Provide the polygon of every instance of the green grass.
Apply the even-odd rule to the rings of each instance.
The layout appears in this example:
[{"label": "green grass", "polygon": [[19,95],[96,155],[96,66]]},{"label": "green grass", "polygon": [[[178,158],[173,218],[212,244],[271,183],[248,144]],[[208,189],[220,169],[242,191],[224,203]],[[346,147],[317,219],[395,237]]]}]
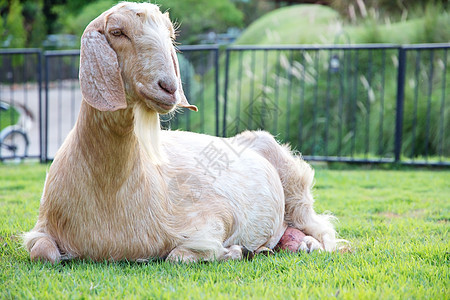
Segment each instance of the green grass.
[{"label": "green grass", "polygon": [[163,262],[154,262],[143,264],[123,262],[119,263],[95,263],[88,261],[75,261],[54,266],[40,263],[31,263],[18,238],[21,232],[31,229],[37,218],[40,196],[47,166],[35,164],[0,165],[0,298],[114,298],[216,298],[220,299],[239,298],[331,298],[336,296],[343,299],[400,299],[411,298],[448,299],[450,283],[450,248],[448,236],[450,215],[450,171],[402,169],[398,170],[388,170],[346,167],[340,170],[316,166],[316,177],[315,194],[317,211],[331,210],[339,219],[337,227],[342,237],[350,241],[352,251],[347,253],[279,254],[268,257],[258,257],[251,261],[214,262],[189,265],[175,265]]}]

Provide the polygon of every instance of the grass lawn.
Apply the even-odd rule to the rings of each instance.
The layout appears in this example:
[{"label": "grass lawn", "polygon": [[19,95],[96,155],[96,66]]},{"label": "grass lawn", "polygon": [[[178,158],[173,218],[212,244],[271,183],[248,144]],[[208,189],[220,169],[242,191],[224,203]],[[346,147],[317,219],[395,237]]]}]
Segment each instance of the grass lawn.
[{"label": "grass lawn", "polygon": [[332,211],[339,219],[337,227],[342,237],[351,241],[352,251],[346,253],[278,254],[268,257],[260,256],[251,261],[236,261],[187,265],[175,265],[163,262],[140,263],[94,263],[87,261],[75,261],[54,266],[41,263],[31,263],[18,238],[19,234],[32,228],[38,216],[39,200],[47,166],[29,163],[20,165],[0,165],[0,299],[19,298],[109,298],[216,298],[220,299],[239,298],[336,298],[349,299],[400,299],[411,298],[448,299],[450,292],[450,246],[448,237],[450,214],[450,171],[402,169],[398,170],[374,170],[362,168],[332,169],[316,166],[315,196],[317,200],[316,209],[320,212],[327,210]]}]

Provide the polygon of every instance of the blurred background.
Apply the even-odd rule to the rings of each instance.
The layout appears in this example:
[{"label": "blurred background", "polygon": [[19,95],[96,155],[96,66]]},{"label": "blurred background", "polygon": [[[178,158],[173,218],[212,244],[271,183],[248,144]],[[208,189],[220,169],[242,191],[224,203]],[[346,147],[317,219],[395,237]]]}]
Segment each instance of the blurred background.
[{"label": "blurred background", "polygon": [[[261,129],[269,131],[281,141],[289,143],[309,160],[375,163],[398,162],[423,165],[450,165],[450,70],[448,66],[450,42],[450,17],[446,0],[195,0],[152,0],[168,13],[178,29],[179,58],[184,90],[190,102],[200,107],[198,114],[183,110],[176,114],[161,116],[162,127],[194,131],[221,136],[230,136],[247,129]],[[117,2],[112,0],[89,1],[85,0],[0,0],[0,135],[0,158],[34,157],[44,161],[52,158],[75,122],[81,101],[78,78],[80,36],[88,23]]]}]

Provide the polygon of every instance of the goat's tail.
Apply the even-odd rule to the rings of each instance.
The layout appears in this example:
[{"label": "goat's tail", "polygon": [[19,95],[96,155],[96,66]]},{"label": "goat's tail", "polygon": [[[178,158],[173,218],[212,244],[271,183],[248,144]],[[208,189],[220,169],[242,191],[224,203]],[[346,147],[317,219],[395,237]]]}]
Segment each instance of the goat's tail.
[{"label": "goat's tail", "polygon": [[259,153],[267,159],[276,169],[280,177],[284,192],[285,200],[285,222],[290,226],[297,228],[306,234],[314,237],[322,243],[326,251],[335,251],[337,246],[336,232],[331,221],[336,219],[329,214],[317,214],[314,210],[313,205],[314,201],[312,193],[312,189],[314,181],[314,171],[308,163],[299,156],[294,155],[288,145],[281,145],[275,140],[271,134],[263,131],[244,132],[239,138],[251,139],[251,148]]}]

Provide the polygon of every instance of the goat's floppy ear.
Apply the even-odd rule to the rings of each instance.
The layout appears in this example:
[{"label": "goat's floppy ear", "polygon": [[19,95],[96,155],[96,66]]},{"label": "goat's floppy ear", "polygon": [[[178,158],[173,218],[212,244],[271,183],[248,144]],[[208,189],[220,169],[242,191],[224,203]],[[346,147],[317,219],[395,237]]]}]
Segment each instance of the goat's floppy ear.
[{"label": "goat's floppy ear", "polygon": [[81,39],[80,64],[79,76],[82,95],[86,102],[93,107],[101,111],[114,111],[126,108],[127,106],[126,98],[121,74],[116,53],[110,46],[104,34],[105,20],[105,16],[100,16],[89,24],[86,28]]},{"label": "goat's floppy ear", "polygon": [[171,54],[175,70],[175,73],[178,79],[178,83],[179,87],[177,92],[178,92],[181,99],[180,103],[177,105],[181,107],[187,108],[193,111],[198,111],[198,108],[194,105],[189,104],[184,93],[182,86],[181,77],[178,62],[177,56],[174,47],[172,47],[171,52]]}]

